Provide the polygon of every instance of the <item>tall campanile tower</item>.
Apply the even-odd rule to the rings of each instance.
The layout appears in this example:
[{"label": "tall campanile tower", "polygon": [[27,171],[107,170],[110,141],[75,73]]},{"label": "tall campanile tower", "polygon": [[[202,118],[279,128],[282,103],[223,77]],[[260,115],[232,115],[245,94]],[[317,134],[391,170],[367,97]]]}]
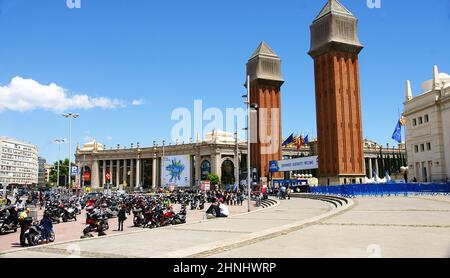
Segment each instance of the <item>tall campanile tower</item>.
[{"label": "tall campanile tower", "polygon": [[[250,78],[250,97],[251,104],[258,104],[257,118],[252,117],[251,126],[251,139],[251,167],[257,169],[258,177],[269,177],[269,162],[273,160],[282,160],[282,150],[281,109],[281,87],[284,82],[281,72],[281,60],[271,48],[264,42],[262,42],[247,63],[247,74]],[[274,173],[271,178],[281,178],[282,173]]]},{"label": "tall campanile tower", "polygon": [[363,148],[363,139],[359,74],[358,55],[363,47],[359,40],[357,27],[358,21],[356,17],[337,0],[329,0],[311,25],[311,48],[309,55],[314,59],[315,81],[316,111],[318,138],[319,176],[319,183],[323,185],[332,185],[354,183],[363,183],[365,175],[365,166]]}]

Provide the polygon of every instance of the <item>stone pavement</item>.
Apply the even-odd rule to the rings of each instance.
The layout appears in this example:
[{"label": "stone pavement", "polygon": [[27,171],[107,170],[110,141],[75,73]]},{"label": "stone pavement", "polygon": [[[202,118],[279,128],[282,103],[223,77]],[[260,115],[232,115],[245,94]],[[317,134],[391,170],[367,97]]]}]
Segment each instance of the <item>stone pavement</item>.
[{"label": "stone pavement", "polygon": [[55,244],[3,254],[2,257],[66,257],[71,254],[79,255],[83,257],[175,257],[188,256],[193,248],[204,245],[231,239],[287,224],[326,213],[332,209],[331,205],[316,201],[291,199],[293,200],[283,202],[278,206],[245,214],[237,215],[224,219],[215,219],[188,224],[149,230],[142,230],[125,234],[115,235],[103,238],[90,239],[65,243]]},{"label": "stone pavement", "polygon": [[351,210],[317,224],[289,234],[251,245],[214,255],[223,258],[229,257],[256,258],[266,257],[299,258],[317,257],[324,258],[366,258],[370,257],[397,258],[421,258],[425,257],[437,258],[450,257],[450,197],[446,196],[430,197],[413,197],[361,198],[355,199],[355,205]]},{"label": "stone pavement", "polygon": [[212,220],[153,230],[147,230],[101,238],[55,244],[8,253],[0,254],[0,257],[67,257],[71,255],[77,257],[218,257],[268,258],[273,257],[407,257],[450,257],[450,197],[429,197],[409,197],[361,198],[353,199],[354,205],[344,209],[336,214],[331,205],[319,201],[303,199],[293,199],[289,201],[281,201],[279,206],[247,214],[238,215],[226,219]]}]

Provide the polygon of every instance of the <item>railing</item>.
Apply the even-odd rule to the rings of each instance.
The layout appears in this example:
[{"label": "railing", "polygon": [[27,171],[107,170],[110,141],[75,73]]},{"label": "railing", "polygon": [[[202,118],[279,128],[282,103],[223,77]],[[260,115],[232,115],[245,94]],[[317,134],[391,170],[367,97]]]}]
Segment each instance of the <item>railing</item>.
[{"label": "railing", "polygon": [[319,194],[334,195],[346,197],[367,196],[375,196],[379,197],[388,196],[397,196],[420,195],[450,195],[450,183],[445,184],[429,183],[425,184],[417,183],[409,183],[407,184],[358,184],[334,186],[325,186],[311,187],[309,191],[313,194]]}]

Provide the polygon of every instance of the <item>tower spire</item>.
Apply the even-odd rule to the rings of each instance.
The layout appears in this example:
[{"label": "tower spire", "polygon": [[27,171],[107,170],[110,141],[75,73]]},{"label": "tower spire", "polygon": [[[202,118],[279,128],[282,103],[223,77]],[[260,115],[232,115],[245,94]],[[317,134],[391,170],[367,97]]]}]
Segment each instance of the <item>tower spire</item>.
[{"label": "tower spire", "polygon": [[407,80],[406,83],[406,101],[410,101],[413,97],[412,96],[412,91],[411,84],[410,80]]},{"label": "tower spire", "polygon": [[432,90],[436,90],[440,88],[440,82],[438,66],[436,65],[434,65],[433,70],[433,77]]}]

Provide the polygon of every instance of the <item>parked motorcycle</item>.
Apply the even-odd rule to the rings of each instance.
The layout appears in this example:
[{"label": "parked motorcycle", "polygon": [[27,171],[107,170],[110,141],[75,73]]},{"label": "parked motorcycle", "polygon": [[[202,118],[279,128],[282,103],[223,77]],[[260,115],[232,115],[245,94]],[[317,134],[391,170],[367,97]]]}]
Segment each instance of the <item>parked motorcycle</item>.
[{"label": "parked motorcycle", "polygon": [[9,232],[16,232],[18,228],[18,225],[19,221],[17,212],[11,210],[15,210],[14,208],[10,208],[7,216],[2,223],[0,227],[0,235],[3,235]]},{"label": "parked motorcycle", "polygon": [[[43,228],[44,227],[40,226],[39,222],[34,222],[26,231],[24,235],[27,242],[28,246],[34,246],[42,244],[47,241],[46,240],[43,235]],[[48,239],[50,243],[55,241],[55,232],[51,231]]]},{"label": "parked motorcycle", "polygon": [[74,208],[70,207],[69,208],[64,206],[63,205],[62,210],[61,217],[63,222],[69,222],[67,221],[72,220],[77,221],[76,214],[77,216],[76,210]]},{"label": "parked motorcycle", "polygon": [[105,231],[109,229],[108,220],[106,216],[101,214],[102,213],[98,211],[94,211],[92,212],[88,212],[86,222],[87,226],[86,227],[83,231],[83,235],[81,238],[93,237],[92,232],[97,232],[99,237],[100,236],[104,236],[106,235]]}]

